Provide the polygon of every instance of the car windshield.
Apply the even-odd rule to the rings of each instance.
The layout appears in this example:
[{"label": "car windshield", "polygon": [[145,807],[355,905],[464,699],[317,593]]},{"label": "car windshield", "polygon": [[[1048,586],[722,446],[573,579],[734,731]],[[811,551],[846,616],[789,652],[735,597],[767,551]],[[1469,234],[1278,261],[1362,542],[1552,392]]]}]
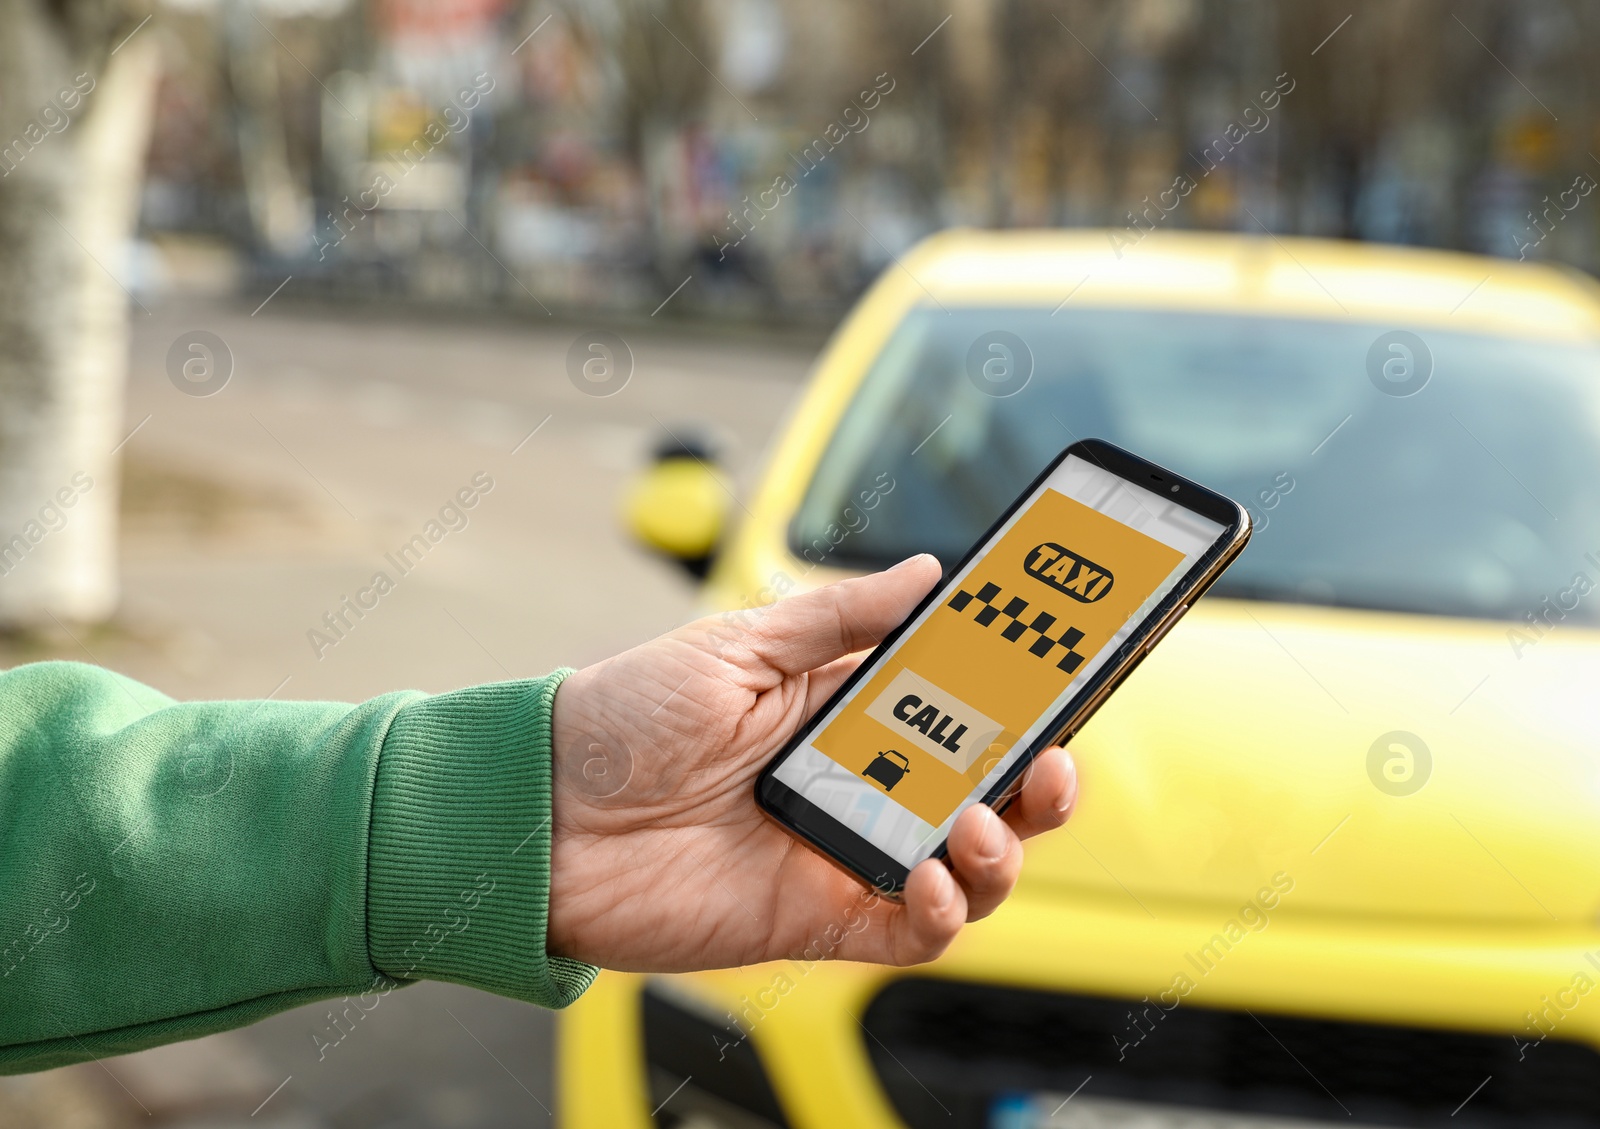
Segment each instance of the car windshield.
[{"label": "car windshield", "polygon": [[[1600,348],[1431,330],[1391,348],[1393,325],[1149,310],[919,309],[899,325],[845,412],[790,530],[793,550],[811,560],[850,567],[878,567],[924,550],[949,563],[959,558],[1053,455],[1075,439],[1099,436],[1247,503],[1259,528],[1249,548],[1214,591],[1239,597],[1467,616],[1521,619],[1551,597],[1593,622],[1595,604],[1572,593],[1576,574],[1594,575],[1600,556]],[[1427,382],[1411,395],[1394,395],[1425,375]],[[1030,368],[1021,390],[1002,396]]]}]

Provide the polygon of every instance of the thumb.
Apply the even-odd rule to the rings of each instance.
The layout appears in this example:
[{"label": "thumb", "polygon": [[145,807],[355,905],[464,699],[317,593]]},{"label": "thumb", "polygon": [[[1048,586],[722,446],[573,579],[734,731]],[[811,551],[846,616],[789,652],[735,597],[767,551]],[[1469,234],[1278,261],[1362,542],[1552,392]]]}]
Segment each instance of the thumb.
[{"label": "thumb", "polygon": [[788,675],[805,673],[850,653],[872,646],[905,620],[942,575],[938,561],[927,553],[910,558],[886,571],[844,581],[772,604],[752,626],[751,651],[774,668]]}]

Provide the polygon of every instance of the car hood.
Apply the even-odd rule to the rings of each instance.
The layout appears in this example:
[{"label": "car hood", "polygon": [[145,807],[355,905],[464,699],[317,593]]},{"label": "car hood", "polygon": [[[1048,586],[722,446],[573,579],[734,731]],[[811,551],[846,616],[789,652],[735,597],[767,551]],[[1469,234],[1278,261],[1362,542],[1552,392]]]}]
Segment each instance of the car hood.
[{"label": "car hood", "polygon": [[1159,915],[1162,903],[1207,903],[1234,912],[1264,888],[1275,912],[1537,924],[1589,924],[1600,900],[1600,632],[1562,625],[1538,634],[1511,624],[1211,599],[1188,615],[1073,742],[1082,782],[1079,809],[1066,830],[1029,843],[1022,890],[1025,896],[1098,895]]}]

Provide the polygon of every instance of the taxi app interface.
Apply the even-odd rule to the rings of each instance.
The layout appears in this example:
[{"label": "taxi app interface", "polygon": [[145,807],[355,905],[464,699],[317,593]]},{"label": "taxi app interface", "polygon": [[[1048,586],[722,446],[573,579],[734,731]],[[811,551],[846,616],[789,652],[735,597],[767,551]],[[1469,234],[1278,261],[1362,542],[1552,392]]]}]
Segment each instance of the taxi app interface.
[{"label": "taxi app interface", "polygon": [[1092,673],[1137,625],[1129,620],[1173,583],[1222,531],[1221,526],[1075,457],[1069,457],[981,555],[856,689],[779,768],[776,775],[847,825],[897,855],[922,855],[934,836],[1016,748],[1029,742],[1070,698],[1069,689]]},{"label": "taxi app interface", "polygon": [[813,737],[813,744],[836,763],[872,782],[929,824],[940,825],[1063,691],[1086,662],[1103,647],[1183,558],[1181,553],[1054,490],[1046,489],[854,696],[846,708]]}]

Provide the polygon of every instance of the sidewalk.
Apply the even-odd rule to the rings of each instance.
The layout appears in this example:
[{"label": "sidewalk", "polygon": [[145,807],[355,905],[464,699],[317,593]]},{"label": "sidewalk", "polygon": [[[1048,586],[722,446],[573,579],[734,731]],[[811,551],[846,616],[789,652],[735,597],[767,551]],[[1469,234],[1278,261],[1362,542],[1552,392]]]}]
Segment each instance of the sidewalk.
[{"label": "sidewalk", "polygon": [[[161,308],[136,320],[125,451],[124,606],[112,626],[26,647],[0,644],[0,666],[47,657],[101,662],[181,698],[360,699],[405,686],[434,692],[585,663],[652,636],[692,615],[696,593],[687,579],[630,544],[616,517],[619,494],[665,427],[707,426],[726,446],[733,475],[746,481],[812,359],[808,352],[739,342],[629,334],[636,370],[623,390],[605,399],[580,393],[565,371],[574,330],[324,317],[270,307],[254,318],[246,310]],[[121,1126],[384,1127],[546,1125],[555,1102],[550,1067],[551,1017],[535,1009],[451,985],[425,984],[392,994],[321,1062],[311,1035],[327,1031],[326,1006],[299,1009],[237,1033],[30,1078],[0,1080],[0,1129],[117,1129]],[[374,608],[329,646],[324,617],[370,580],[392,554],[479,474],[493,481],[465,523],[430,549]],[[202,399],[180,393],[165,373],[167,352],[178,335],[199,328],[219,335],[233,354],[235,373],[220,393]]]}]

